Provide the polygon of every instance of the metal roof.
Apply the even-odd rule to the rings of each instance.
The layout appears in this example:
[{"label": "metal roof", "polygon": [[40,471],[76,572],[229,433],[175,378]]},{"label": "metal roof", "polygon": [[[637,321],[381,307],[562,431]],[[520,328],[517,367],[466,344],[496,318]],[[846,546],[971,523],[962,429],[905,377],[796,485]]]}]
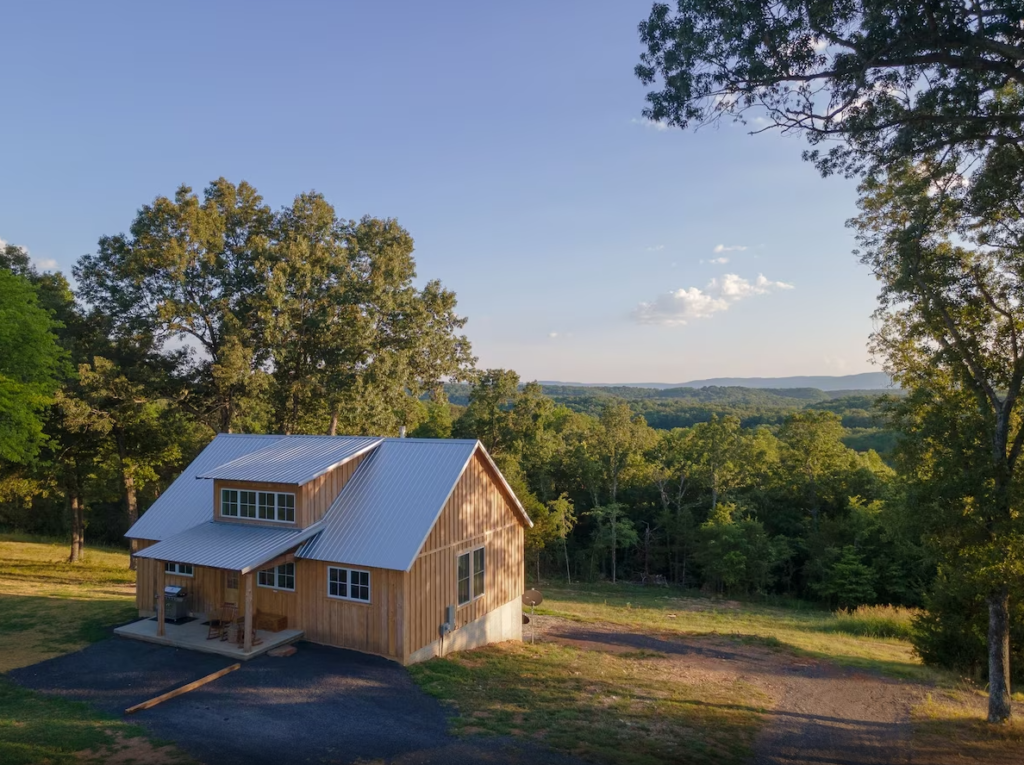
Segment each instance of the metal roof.
[{"label": "metal roof", "polygon": [[137,557],[234,570],[246,574],[302,543],[318,533],[322,527],[321,523],[314,524],[304,529],[285,529],[239,523],[230,523],[210,521],[194,527],[136,553]]},{"label": "metal roof", "polygon": [[[478,448],[486,455],[482,445],[474,440],[404,439],[387,439],[362,462],[323,518],[324,531],[297,552],[297,557],[406,571],[411,567],[458,481]],[[502,479],[516,509],[529,525],[529,518]]]},{"label": "metal roof", "polygon": [[197,477],[227,480],[275,482],[301,485],[326,473],[333,468],[371,449],[383,440],[378,437],[356,436],[284,436],[262,449],[197,473]]},{"label": "metal roof", "polygon": [[196,458],[144,513],[125,535],[129,538],[161,541],[213,518],[213,483],[194,479],[206,471],[262,449],[284,437],[276,435],[256,435],[220,434],[215,437]]}]

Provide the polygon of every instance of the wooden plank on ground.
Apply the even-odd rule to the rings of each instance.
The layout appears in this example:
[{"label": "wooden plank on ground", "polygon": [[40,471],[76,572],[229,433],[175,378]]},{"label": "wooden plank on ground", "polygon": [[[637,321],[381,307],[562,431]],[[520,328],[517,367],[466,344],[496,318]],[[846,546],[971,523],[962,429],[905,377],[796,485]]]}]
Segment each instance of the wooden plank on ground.
[{"label": "wooden plank on ground", "polygon": [[191,691],[240,668],[241,663],[236,663],[225,668],[192,682],[144,702],[130,707],[125,710],[125,714],[129,715],[139,711],[151,708],[165,701]]}]

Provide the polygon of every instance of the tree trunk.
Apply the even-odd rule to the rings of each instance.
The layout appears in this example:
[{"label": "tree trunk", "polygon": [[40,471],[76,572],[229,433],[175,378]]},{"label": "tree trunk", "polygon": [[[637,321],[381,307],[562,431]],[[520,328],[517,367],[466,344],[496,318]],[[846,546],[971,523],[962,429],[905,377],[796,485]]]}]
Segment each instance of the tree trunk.
[{"label": "tree trunk", "polygon": [[71,519],[71,539],[70,552],[68,560],[71,564],[82,561],[84,546],[84,529],[83,506],[76,488],[69,488],[68,503]]},{"label": "tree trunk", "polygon": [[[119,429],[116,435],[121,475],[125,497],[128,527],[132,527],[138,519],[138,510],[136,490],[133,474],[126,468],[127,450],[123,432]],[[135,557],[130,554],[129,563],[129,570],[137,570],[137,563]]]},{"label": "tree trunk", "polygon": [[571,580],[570,563],[567,548],[567,540],[564,535],[562,539],[563,543],[563,550],[565,558],[567,575],[567,584],[571,584]]},{"label": "tree trunk", "polygon": [[1010,657],[1009,610],[1009,598],[1005,588],[988,597],[989,617],[988,642],[989,660],[989,696],[988,719],[989,723],[1003,723],[1009,721],[1011,716]]},{"label": "tree trunk", "polygon": [[332,411],[328,435],[333,436],[337,436],[337,431],[339,419],[339,407],[336,403],[332,408]]},{"label": "tree trunk", "polygon": [[612,517],[611,542],[611,559],[612,583],[615,584],[617,580],[616,575],[617,531],[617,508],[613,501],[611,519]]}]

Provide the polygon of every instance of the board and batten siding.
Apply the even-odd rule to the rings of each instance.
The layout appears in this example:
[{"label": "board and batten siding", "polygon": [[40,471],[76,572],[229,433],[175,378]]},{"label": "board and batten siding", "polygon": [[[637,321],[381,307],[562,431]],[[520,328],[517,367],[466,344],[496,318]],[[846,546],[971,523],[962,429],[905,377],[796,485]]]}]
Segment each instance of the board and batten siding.
[{"label": "board and batten siding", "polygon": [[[366,455],[359,455],[332,469],[323,475],[302,485],[271,482],[237,481],[218,479],[213,480],[214,521],[276,527],[289,527],[304,528],[322,519],[328,509]],[[256,491],[289,493],[295,495],[295,523],[225,516],[220,515],[221,493],[222,488]]]},{"label": "board and batten siding", "polygon": [[[439,627],[445,620],[445,609],[450,604],[456,606],[456,628],[460,628],[522,595],[524,583],[524,529],[512,507],[500,489],[491,468],[478,451],[473,458],[457,484],[408,574],[408,613],[406,621],[406,656],[439,639]],[[481,547],[485,548],[485,594],[463,606],[457,605],[457,555]]]}]

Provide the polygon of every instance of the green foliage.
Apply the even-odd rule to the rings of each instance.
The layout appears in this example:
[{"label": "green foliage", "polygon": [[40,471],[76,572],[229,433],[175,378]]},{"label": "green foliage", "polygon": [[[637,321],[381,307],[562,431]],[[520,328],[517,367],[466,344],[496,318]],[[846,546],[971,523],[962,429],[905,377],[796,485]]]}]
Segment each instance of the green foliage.
[{"label": "green foliage", "polygon": [[40,415],[53,400],[63,369],[64,356],[54,332],[57,326],[49,312],[40,306],[37,292],[28,279],[7,268],[0,267],[0,461],[27,462],[36,455],[43,440],[43,424]]},{"label": "green foliage", "polygon": [[883,0],[856,0],[839,4],[797,0],[767,9],[760,0],[721,4],[695,0],[677,0],[674,11],[666,4],[656,2],[647,20],[640,24],[640,37],[645,50],[635,71],[643,83],[656,86],[648,95],[647,117],[682,127],[730,118],[742,121],[744,113],[753,108],[773,127],[805,135],[814,144],[827,141],[828,151],[806,153],[823,172],[857,172],[866,166],[883,168],[903,157],[951,151],[984,151],[1001,132],[1011,141],[1020,134],[1024,77],[1017,70],[1024,38],[1016,5],[984,0],[966,5],[951,1],[894,4]]},{"label": "green foliage", "polygon": [[815,588],[819,595],[830,603],[844,609],[860,604],[873,602],[876,597],[874,571],[864,563],[862,557],[853,546],[847,546],[839,550],[830,550],[832,560],[826,564],[821,581],[815,584]]},{"label": "green foliage", "polygon": [[[965,676],[977,679],[986,679],[988,670],[988,605],[983,593],[954,566],[944,566],[940,568],[925,602],[926,610],[915,619],[912,639],[915,649],[925,663],[954,670]],[[1024,682],[1024,588],[1017,586],[1011,595],[1010,624],[1010,665],[1015,683]]]}]

